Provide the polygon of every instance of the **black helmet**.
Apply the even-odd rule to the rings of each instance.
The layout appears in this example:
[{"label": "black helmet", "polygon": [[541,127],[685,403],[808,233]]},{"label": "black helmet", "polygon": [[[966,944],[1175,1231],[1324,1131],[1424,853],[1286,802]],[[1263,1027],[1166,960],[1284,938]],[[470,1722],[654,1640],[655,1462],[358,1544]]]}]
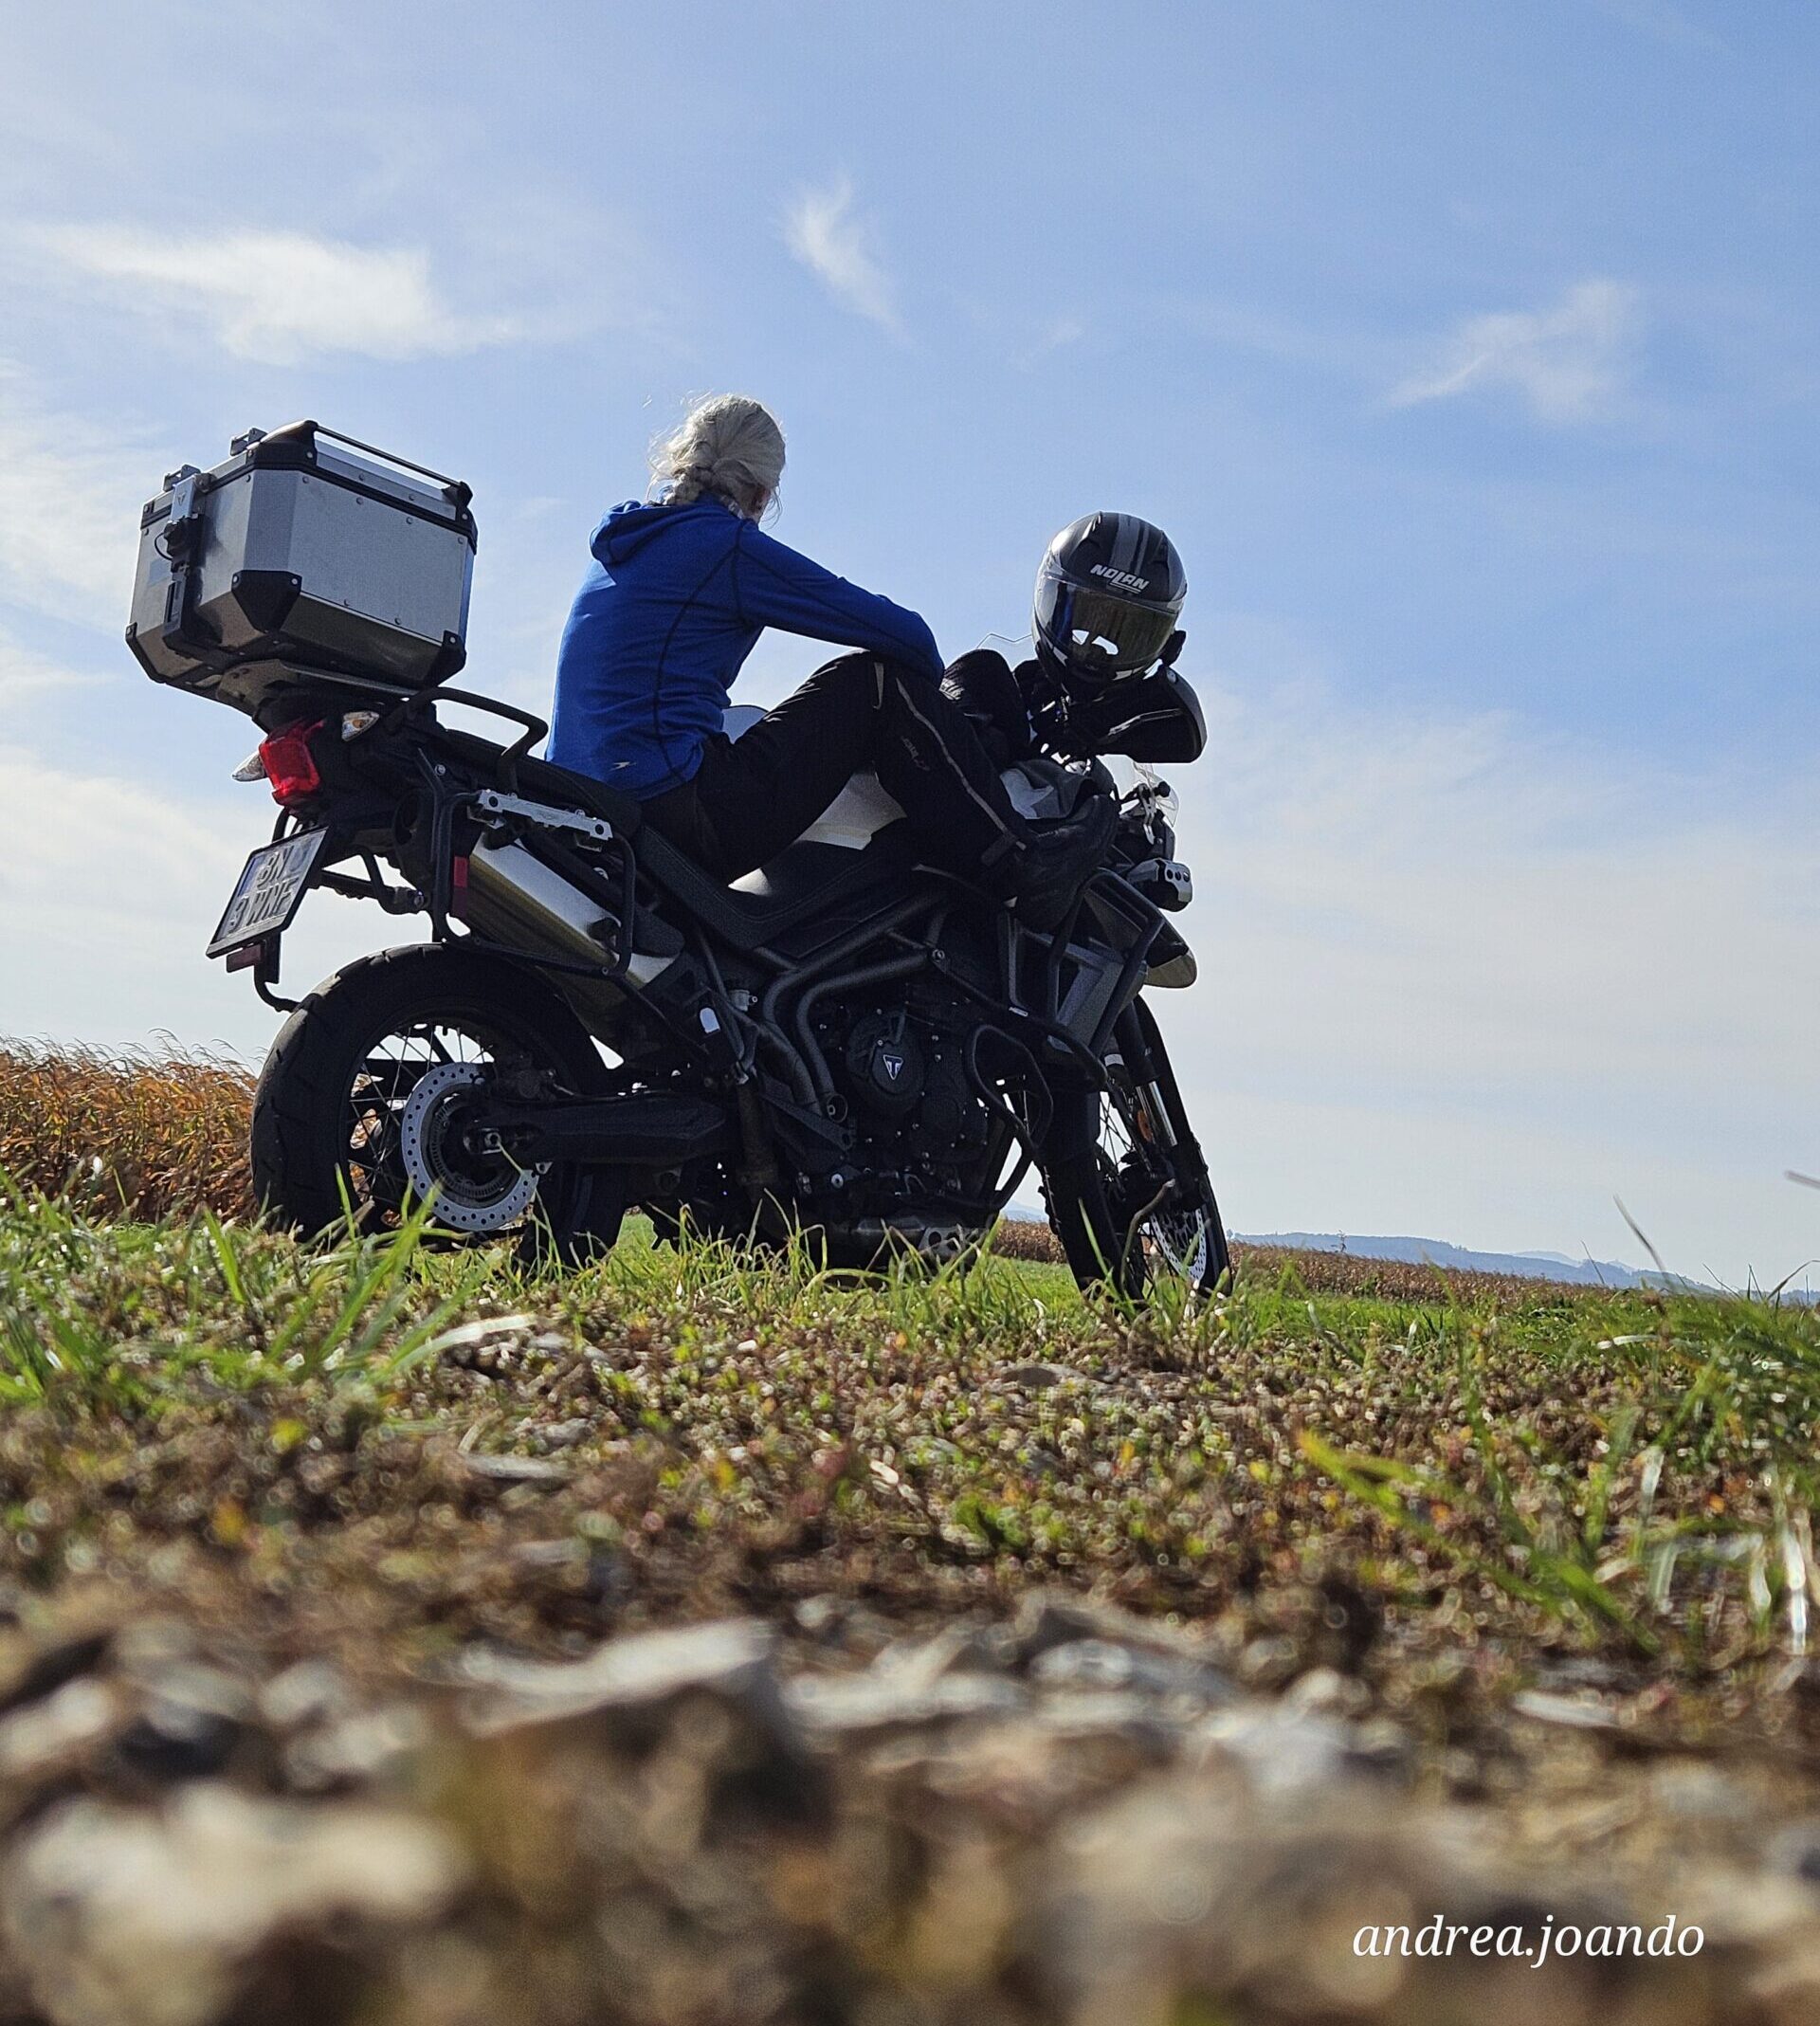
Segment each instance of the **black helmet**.
[{"label": "black helmet", "polygon": [[1075,521],[1053,539],[1040,568],[1035,590],[1034,628],[1038,648],[1070,678],[1091,684],[1149,668],[1158,660],[1175,628],[1188,590],[1183,565],[1171,540],[1160,529],[1132,515],[1101,511]]}]

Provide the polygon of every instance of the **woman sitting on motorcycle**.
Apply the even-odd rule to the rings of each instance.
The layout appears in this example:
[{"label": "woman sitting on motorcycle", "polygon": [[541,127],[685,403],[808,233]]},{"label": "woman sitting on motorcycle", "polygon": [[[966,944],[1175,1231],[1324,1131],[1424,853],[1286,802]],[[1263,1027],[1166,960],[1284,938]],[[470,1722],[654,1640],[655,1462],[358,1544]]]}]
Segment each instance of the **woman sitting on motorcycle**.
[{"label": "woman sitting on motorcycle", "polygon": [[[611,509],[592,537],[592,564],[572,607],[558,658],[550,759],[635,795],[646,820],[720,879],[732,880],[774,857],[814,822],[856,772],[873,772],[902,808],[928,860],[1017,903],[1020,915],[1040,923],[1055,919],[1103,857],[1116,821],[1116,805],[1094,796],[1067,822],[1034,829],[1017,814],[974,727],[940,687],[944,671],[932,633],[920,616],[835,575],[763,533],[757,522],[775,499],[786,454],[779,426],[757,401],[727,394],[701,404],[654,457],[655,503],[628,502]],[[828,662],[736,742],[719,729],[735,678],[766,626],[857,650]]]}]

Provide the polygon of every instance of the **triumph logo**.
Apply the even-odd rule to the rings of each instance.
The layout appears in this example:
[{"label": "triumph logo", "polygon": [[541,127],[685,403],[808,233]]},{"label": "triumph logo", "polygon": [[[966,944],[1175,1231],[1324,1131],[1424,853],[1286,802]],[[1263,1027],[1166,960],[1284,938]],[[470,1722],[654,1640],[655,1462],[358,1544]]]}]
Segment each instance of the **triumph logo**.
[{"label": "triumph logo", "polygon": [[1149,578],[1116,569],[1104,564],[1095,564],[1090,567],[1089,574],[1108,580],[1121,590],[1142,593],[1148,589]]}]

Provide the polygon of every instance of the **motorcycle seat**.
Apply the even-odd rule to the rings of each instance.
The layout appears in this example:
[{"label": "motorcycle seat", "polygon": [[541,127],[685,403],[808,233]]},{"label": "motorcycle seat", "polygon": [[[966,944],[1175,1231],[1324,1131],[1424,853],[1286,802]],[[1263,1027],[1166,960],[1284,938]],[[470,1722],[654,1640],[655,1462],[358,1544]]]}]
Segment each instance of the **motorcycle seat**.
[{"label": "motorcycle seat", "polygon": [[811,843],[793,844],[741,886],[725,886],[672,843],[651,828],[643,832],[637,851],[641,869],[731,946],[745,951],[758,948],[820,917],[826,921],[830,940],[853,924],[840,914],[844,903],[891,884],[900,884],[915,860],[906,824],[899,823],[879,833],[863,851]]}]

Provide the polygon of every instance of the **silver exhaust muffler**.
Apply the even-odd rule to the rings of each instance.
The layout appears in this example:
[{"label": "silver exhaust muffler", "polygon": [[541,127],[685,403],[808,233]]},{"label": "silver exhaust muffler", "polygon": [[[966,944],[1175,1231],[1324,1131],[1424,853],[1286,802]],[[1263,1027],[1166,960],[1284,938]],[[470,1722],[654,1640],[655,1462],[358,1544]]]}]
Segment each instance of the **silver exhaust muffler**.
[{"label": "silver exhaust muffler", "polygon": [[[614,917],[589,895],[517,842],[495,843],[483,836],[469,853],[465,921],[476,933],[509,946],[525,947],[527,954],[561,957],[573,961],[599,964],[607,958],[619,926]],[[624,980],[635,988],[647,985],[675,960],[673,956],[633,950]],[[585,1002],[611,1006],[623,1001],[623,990],[603,980],[564,979],[565,987]]]}]

